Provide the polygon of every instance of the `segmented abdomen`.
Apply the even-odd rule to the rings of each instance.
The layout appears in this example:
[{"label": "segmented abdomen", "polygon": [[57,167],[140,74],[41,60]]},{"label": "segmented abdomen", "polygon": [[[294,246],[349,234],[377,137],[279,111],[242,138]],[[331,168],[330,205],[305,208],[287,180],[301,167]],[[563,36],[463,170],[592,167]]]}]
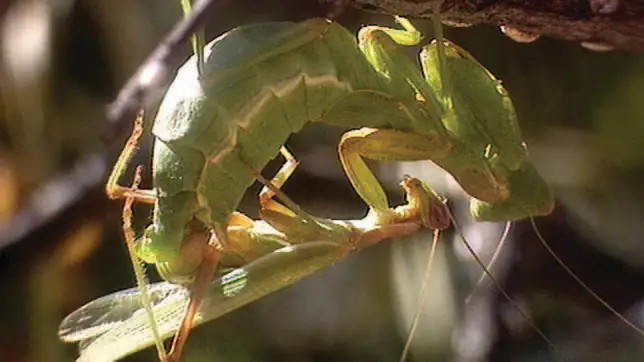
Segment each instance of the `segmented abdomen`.
[{"label": "segmented abdomen", "polygon": [[[207,57],[205,77],[198,79],[194,57],[183,66],[168,91],[158,113],[153,132],[157,139],[154,151],[154,179],[159,198],[155,213],[155,224],[182,228],[195,216],[208,225],[225,222],[232,211],[236,209],[246,189],[254,182],[256,173],[260,172],[267,162],[276,156],[289,135],[300,130],[305,123],[320,118],[324,112],[353,91],[351,72],[339,73],[335,57],[323,36],[295,48],[266,58],[254,48],[252,53],[262,57],[261,61],[246,57],[237,49],[235,55],[244,62],[223,68],[217,58],[224,56],[225,43],[242,31],[253,40],[256,36],[270,37],[265,31],[256,26],[251,29],[261,34],[250,33],[247,27],[231,32],[209,44],[206,53]],[[338,25],[325,23],[328,28],[323,34],[345,41],[349,51],[355,54],[346,59],[363,63],[355,67],[369,67],[356,49],[354,37]],[[288,26],[301,28],[303,24],[278,23],[267,26],[284,32]],[[351,64],[344,63],[343,69],[352,69]],[[214,46],[218,53],[207,54]]]}]

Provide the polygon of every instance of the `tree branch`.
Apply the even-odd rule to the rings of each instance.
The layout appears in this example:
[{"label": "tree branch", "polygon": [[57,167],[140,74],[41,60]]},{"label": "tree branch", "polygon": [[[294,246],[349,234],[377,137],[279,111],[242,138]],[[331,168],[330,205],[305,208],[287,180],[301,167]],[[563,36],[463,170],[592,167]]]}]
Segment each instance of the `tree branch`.
[{"label": "tree branch", "polygon": [[631,51],[644,51],[644,2],[636,0],[352,0],[352,6],[365,10],[419,18],[428,18],[438,11],[447,25],[465,26],[483,24],[508,27],[519,32],[546,36],[580,43],[592,49],[594,45],[596,50],[613,48]]}]

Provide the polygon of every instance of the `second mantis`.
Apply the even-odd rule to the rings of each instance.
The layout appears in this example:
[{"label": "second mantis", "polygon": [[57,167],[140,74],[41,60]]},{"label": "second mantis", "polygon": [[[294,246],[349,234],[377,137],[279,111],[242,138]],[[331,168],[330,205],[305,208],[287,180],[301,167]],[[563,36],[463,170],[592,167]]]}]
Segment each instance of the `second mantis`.
[{"label": "second mantis", "polygon": [[[370,219],[379,220],[391,210],[385,192],[363,159],[397,161],[430,160],[448,171],[473,198],[471,215],[478,220],[511,220],[550,213],[554,202],[550,189],[528,161],[526,147],[521,137],[511,100],[502,85],[464,50],[453,44],[440,40],[424,47],[420,56],[421,66],[406,54],[406,48],[420,43],[420,34],[407,19],[396,18],[402,29],[373,26],[363,28],[356,39],[340,25],[323,19],[313,19],[299,23],[271,23],[251,25],[232,30],[206,46],[203,73],[199,72],[195,56],[180,69],[159,110],[153,131],[156,138],[153,163],[154,189],[142,190],[118,185],[136,148],[136,143],[128,143],[107,184],[108,194],[114,198],[126,198],[155,205],[153,221],[134,247],[135,256],[155,265],[166,279],[180,283],[210,279],[227,254],[243,254],[237,238],[229,236],[230,227],[245,219],[235,212],[241,197],[249,185],[257,179],[266,185],[260,199],[260,208],[282,215],[298,215],[287,219],[325,229],[318,220],[302,211],[278,190],[298,164],[283,145],[289,135],[300,130],[308,122],[327,123],[355,129],[346,133],[339,145],[340,159],[351,183],[370,209]],[[271,181],[264,179],[260,173],[263,166],[281,151],[287,162]],[[206,284],[192,288],[194,295],[204,296]],[[275,225],[282,221],[281,217],[264,215]],[[278,206],[271,201],[276,193],[285,204]],[[300,230],[290,223],[278,230]],[[194,310],[200,305],[200,297],[194,297]],[[296,234],[287,236],[292,241],[302,237]],[[343,231],[325,238],[342,237]]]}]

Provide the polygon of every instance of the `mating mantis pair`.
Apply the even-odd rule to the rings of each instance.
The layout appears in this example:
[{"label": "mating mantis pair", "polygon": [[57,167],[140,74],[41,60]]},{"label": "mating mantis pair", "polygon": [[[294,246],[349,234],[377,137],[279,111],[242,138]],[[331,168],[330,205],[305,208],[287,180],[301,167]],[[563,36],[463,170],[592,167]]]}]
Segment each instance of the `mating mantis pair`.
[{"label": "mating mantis pair", "polygon": [[[442,228],[449,226],[449,212],[441,199],[426,185],[417,179],[405,177],[401,184],[407,196],[407,204],[389,209],[386,218],[376,219],[370,215],[360,220],[338,220],[315,218],[313,224],[302,223],[302,219],[295,214],[263,209],[264,219],[253,221],[237,213],[228,228],[228,241],[253,244],[247,253],[222,251],[222,265],[232,269],[208,284],[192,325],[197,325],[216,318],[291,284],[344,258],[350,252],[357,251],[386,239],[399,237],[417,232],[421,227]],[[182,285],[165,282],[151,285],[146,292],[154,318],[156,337],[151,334],[149,316],[139,302],[143,296],[140,289],[126,290],[94,300],[68,316],[61,325],[60,334],[65,341],[79,341],[81,352],[78,361],[112,361],[154,344],[156,338],[160,340],[171,336],[180,328],[191,296],[191,291]],[[247,259],[240,262],[240,255]]]},{"label": "mating mantis pair", "polygon": [[[405,180],[409,203],[401,208],[391,209],[386,194],[364,159],[380,161],[406,161],[429,160],[442,167],[472,196],[471,213],[476,220],[513,220],[550,213],[555,202],[549,187],[529,162],[510,97],[499,81],[460,47],[443,40],[439,22],[436,27],[438,40],[422,49],[419,63],[407,54],[407,47],[420,44],[421,35],[407,19],[395,18],[402,29],[369,26],[361,29],[357,39],[342,26],[324,19],[313,19],[298,23],[270,23],[249,25],[229,31],[204,47],[204,63],[200,66],[195,55],[182,66],[162,102],[152,131],[155,137],[153,164],[154,189],[145,190],[117,185],[137,147],[140,123],[116,165],[106,187],[111,198],[154,204],[153,220],[131,249],[135,257],[156,266],[163,278],[176,283],[192,284],[188,312],[177,338],[173,359],[178,357],[190,327],[204,318],[201,313],[214,303],[219,315],[284,286],[344,256],[347,252],[390,237],[409,234],[422,226],[440,229],[449,224],[442,201],[424,184],[411,178]],[[309,122],[326,123],[352,129],[343,136],[339,145],[340,161],[352,185],[371,210],[365,220],[341,222],[309,216],[279,190],[298,164],[284,147],[287,138]],[[116,296],[94,301],[67,318],[60,329],[64,340],[86,340],[84,356],[99,356],[88,347],[115,349],[107,340],[133,344],[122,350],[127,353],[143,347],[131,335],[118,332],[146,329],[148,319],[157,321],[160,338],[178,327],[178,311],[186,307],[183,286],[151,287],[148,314],[137,313],[127,320],[134,324],[116,328],[98,327],[89,315]],[[263,220],[254,221],[236,212],[241,196],[256,179],[265,185],[260,197]],[[271,181],[259,174],[266,164],[280,152],[287,160]],[[209,284],[218,268],[243,266],[225,278]]]}]

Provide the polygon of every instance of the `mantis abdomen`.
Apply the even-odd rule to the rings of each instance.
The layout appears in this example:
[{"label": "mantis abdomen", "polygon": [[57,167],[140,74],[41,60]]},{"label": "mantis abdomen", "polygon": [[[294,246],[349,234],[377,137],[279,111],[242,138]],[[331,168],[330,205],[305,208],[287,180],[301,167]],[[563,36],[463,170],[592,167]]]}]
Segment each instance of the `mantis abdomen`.
[{"label": "mantis abdomen", "polygon": [[[158,196],[154,223],[166,237],[175,241],[169,247],[178,250],[181,245],[184,227],[195,215],[207,225],[223,224],[238,205],[242,196],[268,161],[275,157],[290,135],[300,130],[308,122],[326,122],[340,124],[345,127],[410,128],[408,114],[400,111],[399,106],[388,93],[387,86],[358,49],[354,36],[341,26],[322,19],[313,19],[302,23],[269,23],[238,28],[215,40],[206,47],[206,61],[203,74],[199,77],[194,56],[181,68],[166,95],[156,118],[153,132],[156,138],[153,163],[155,186]],[[365,108],[359,105],[368,98],[380,100],[380,109],[371,102]],[[338,117],[339,112],[356,112],[356,118]],[[367,117],[375,112],[384,116]]]},{"label": "mantis abdomen", "polygon": [[[270,23],[250,25],[235,29],[214,40],[205,49],[206,60],[200,75],[195,57],[184,64],[167,92],[156,119],[153,131],[156,138],[153,165],[156,199],[154,222],[148,229],[141,257],[148,262],[159,263],[182,259],[180,252],[187,226],[195,217],[221,237],[228,219],[236,209],[242,196],[268,162],[277,155],[289,136],[298,131],[309,121],[360,129],[345,133],[339,145],[340,159],[349,179],[360,196],[372,210],[383,211],[389,208],[386,194],[364,160],[405,161],[431,160],[451,174],[467,193],[480,201],[473,203],[473,215],[483,220],[513,220],[552,211],[553,198],[548,186],[529,164],[511,101],[500,83],[462,49],[447,43],[442,45],[450,51],[441,59],[436,44],[425,46],[421,55],[422,71],[417,59],[409,56],[407,47],[420,42],[420,33],[405,19],[397,18],[402,30],[374,26],[362,28],[357,39],[343,27],[324,19],[313,19],[298,23]],[[470,82],[459,81],[448,87],[448,78],[438,68],[442,59],[446,73],[462,73]],[[475,103],[476,95],[484,95],[485,102]]]}]

